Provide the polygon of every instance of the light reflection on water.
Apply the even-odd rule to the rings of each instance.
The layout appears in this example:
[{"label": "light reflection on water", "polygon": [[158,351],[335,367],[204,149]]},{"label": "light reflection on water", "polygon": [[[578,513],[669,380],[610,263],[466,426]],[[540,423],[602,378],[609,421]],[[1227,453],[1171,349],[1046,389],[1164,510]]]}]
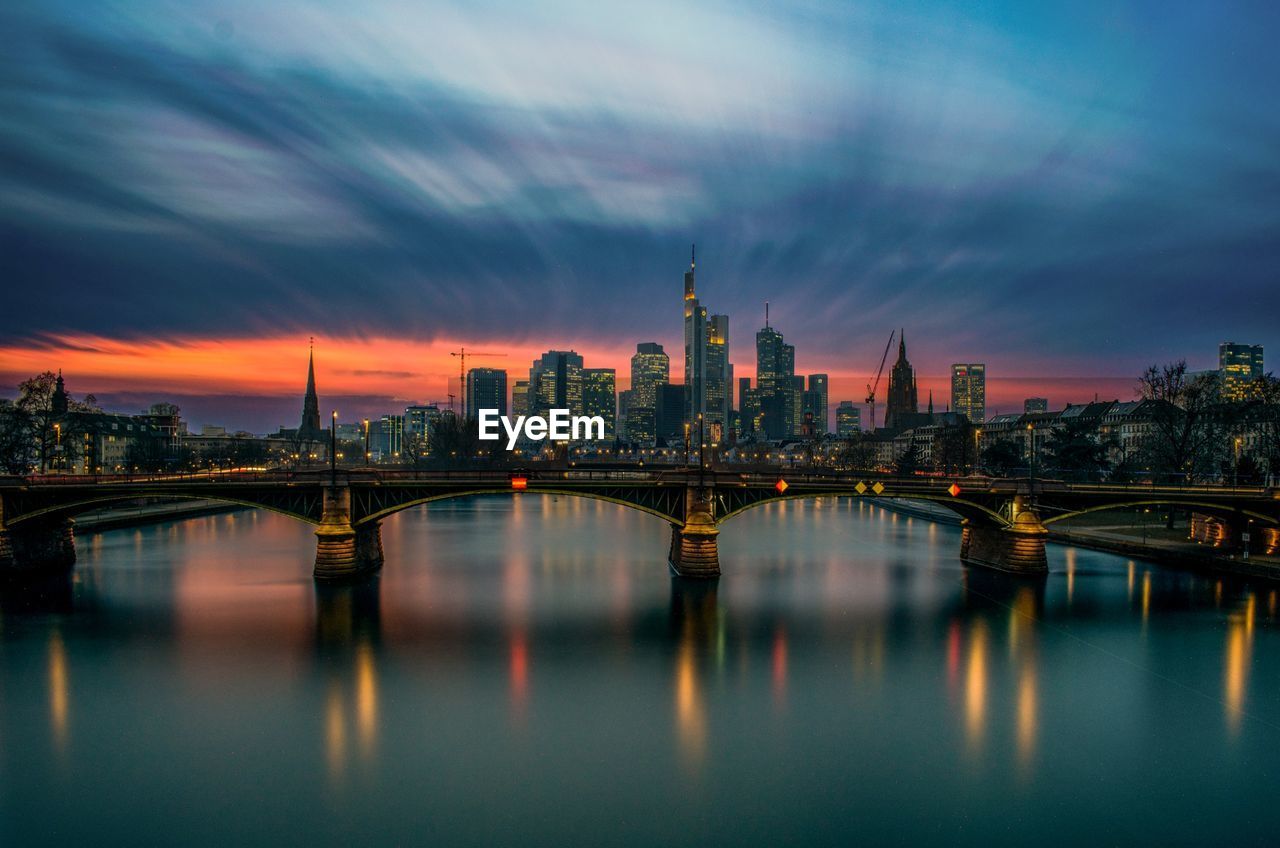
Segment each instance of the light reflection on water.
[{"label": "light reflection on water", "polygon": [[405,513],[384,523],[387,568],[366,584],[316,587],[310,579],[311,529],[267,513],[243,512],[84,537],[73,583],[45,587],[40,597],[4,595],[0,667],[0,843],[97,844],[144,826],[161,842],[246,842],[286,826],[291,841],[573,844],[775,844],[782,841],[918,841],[953,844],[1114,842],[1120,833],[1173,842],[1264,838],[1276,824],[1267,755],[1280,741],[1274,590],[1172,572],[1095,552],[1052,548],[1050,577],[1031,581],[959,566],[957,529],[899,516],[860,502],[786,502],[747,513],[725,525],[720,541],[726,577],[710,584],[671,579],[663,562],[668,530],[648,516],[588,500],[527,497],[453,502]]}]

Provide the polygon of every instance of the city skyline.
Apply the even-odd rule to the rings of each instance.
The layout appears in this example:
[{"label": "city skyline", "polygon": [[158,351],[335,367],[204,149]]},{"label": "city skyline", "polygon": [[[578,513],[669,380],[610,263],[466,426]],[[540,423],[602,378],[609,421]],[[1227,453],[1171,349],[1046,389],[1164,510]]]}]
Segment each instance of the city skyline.
[{"label": "city skyline", "polygon": [[[1193,368],[1212,367],[1215,346],[1232,338],[1277,349],[1277,192],[1279,137],[1263,82],[1280,63],[1258,21],[1275,10],[1146,13],[1099,3],[1046,8],[913,9],[821,3],[801,11],[665,4],[658,10],[434,10],[421,14],[378,4],[315,16],[303,4],[227,10],[194,2],[172,10],[142,2],[108,15],[54,2],[0,10],[16,48],[0,58],[11,121],[0,128],[5,189],[0,205],[11,305],[0,318],[0,377],[6,386],[34,371],[60,367],[105,398],[169,397],[196,411],[201,392],[268,400],[233,414],[266,427],[281,423],[268,398],[292,385],[298,343],[314,334],[327,353],[331,396],[442,400],[451,350],[464,345],[529,354],[565,346],[621,373],[635,341],[659,341],[680,360],[679,329],[669,320],[672,274],[694,240],[699,242],[699,294],[737,322],[734,339],[749,339],[770,300],[773,322],[801,347],[797,372],[831,374],[831,399],[859,399],[890,328],[908,326],[921,390],[943,399],[951,362],[984,361],[990,370],[989,407],[1007,410],[1033,394],[1066,401],[1125,394],[1146,365],[1187,356]],[[335,46],[332,31],[362,34]]]},{"label": "city skyline", "polygon": [[[214,425],[260,433],[297,425],[298,402],[305,379],[310,346],[314,344],[323,414],[337,408],[343,421],[354,421],[416,404],[435,403],[447,408],[449,392],[461,408],[456,362],[448,350],[375,339],[325,352],[334,340],[319,337],[309,340],[279,339],[266,346],[240,346],[224,341],[178,348],[168,342],[151,342],[139,347],[100,342],[94,350],[72,350],[55,363],[55,353],[44,347],[13,352],[0,369],[0,397],[15,397],[18,382],[42,371],[64,371],[78,395],[92,394],[110,411],[135,412],[157,402],[176,402],[193,426]],[[1137,392],[1137,372],[1131,377],[1058,377],[1004,376],[987,374],[987,415],[1021,411],[1025,399],[1048,395],[1051,410],[1095,399],[1130,401]],[[614,369],[618,393],[630,389],[630,359],[638,342],[624,343],[619,350],[536,346],[508,353],[508,361],[538,360],[549,350],[574,350],[590,367]],[[945,410],[951,387],[951,364],[929,363],[923,368],[917,366],[913,339],[911,356],[920,396],[935,394],[937,411]],[[865,384],[873,375],[830,372],[829,419],[841,401],[852,400],[866,423]],[[148,376],[127,388],[110,388],[115,378],[111,362],[147,362]],[[229,387],[226,378],[228,368],[253,372],[250,394],[216,390]],[[411,362],[417,356],[433,356],[434,372],[373,367],[397,361]],[[1185,355],[1190,371],[1217,370],[1217,347],[1204,356]],[[527,376],[528,365],[481,366],[507,372],[508,395],[518,379]],[[741,379],[757,380],[754,356],[748,361],[734,362],[735,384]],[[882,424],[889,370],[887,366],[877,405]],[[96,361],[109,363],[104,371],[80,370],[79,363]],[[682,376],[683,356],[671,356],[671,375]],[[400,391],[406,386],[423,386],[418,394]],[[278,367],[266,368],[259,359],[263,354]],[[796,365],[796,373],[812,373],[808,365]],[[804,350],[797,350],[797,360],[805,363]]]}]

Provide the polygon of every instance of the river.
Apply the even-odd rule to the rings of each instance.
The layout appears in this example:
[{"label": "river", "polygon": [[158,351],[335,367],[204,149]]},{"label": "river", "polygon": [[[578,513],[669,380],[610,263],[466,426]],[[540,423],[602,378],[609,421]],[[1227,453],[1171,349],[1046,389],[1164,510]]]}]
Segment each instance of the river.
[{"label": "river", "polygon": [[1050,546],[1048,579],[1032,580],[965,568],[958,562],[959,530],[852,501],[783,502],[757,508],[723,525],[721,580],[708,584],[673,580],[665,564],[667,525],[641,512],[583,499],[524,496],[467,499],[412,509],[384,522],[385,569],[362,586],[317,587],[311,578],[312,528],[268,512],[244,511],[80,536],[73,580],[41,594],[5,592],[0,643],[0,843],[7,845],[187,844],[684,845],[1207,843],[1273,843],[1280,821],[1280,652],[1275,589],[1190,574],[1087,550]]}]

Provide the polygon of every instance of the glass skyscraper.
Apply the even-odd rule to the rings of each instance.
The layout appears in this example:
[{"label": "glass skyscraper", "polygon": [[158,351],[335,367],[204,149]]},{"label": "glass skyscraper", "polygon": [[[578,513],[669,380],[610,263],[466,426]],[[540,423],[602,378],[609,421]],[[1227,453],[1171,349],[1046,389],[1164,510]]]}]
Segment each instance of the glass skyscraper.
[{"label": "glass skyscraper", "polygon": [[1219,345],[1219,366],[1223,381],[1223,397],[1229,400],[1240,400],[1244,398],[1248,383],[1263,375],[1263,345],[1237,344],[1233,342],[1224,342]]},{"label": "glass skyscraper", "polygon": [[962,363],[951,365],[951,411],[965,414],[971,423],[980,424],[985,421],[985,363]]}]

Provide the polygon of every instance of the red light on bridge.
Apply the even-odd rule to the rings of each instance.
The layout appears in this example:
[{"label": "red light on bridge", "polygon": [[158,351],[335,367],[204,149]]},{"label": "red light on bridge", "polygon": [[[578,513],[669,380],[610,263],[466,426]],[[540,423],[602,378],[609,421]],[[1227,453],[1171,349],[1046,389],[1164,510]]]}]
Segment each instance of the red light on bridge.
[{"label": "red light on bridge", "polygon": [[528,478],[524,476],[512,476],[510,479],[512,489],[518,491],[526,490],[528,485]]},{"label": "red light on bridge", "polygon": [[946,491],[953,497],[957,496],[962,492],[961,488],[957,484],[953,483]]},{"label": "red light on bridge", "polygon": [[779,479],[775,484],[775,488],[778,493],[783,494],[789,487],[785,480]]}]

